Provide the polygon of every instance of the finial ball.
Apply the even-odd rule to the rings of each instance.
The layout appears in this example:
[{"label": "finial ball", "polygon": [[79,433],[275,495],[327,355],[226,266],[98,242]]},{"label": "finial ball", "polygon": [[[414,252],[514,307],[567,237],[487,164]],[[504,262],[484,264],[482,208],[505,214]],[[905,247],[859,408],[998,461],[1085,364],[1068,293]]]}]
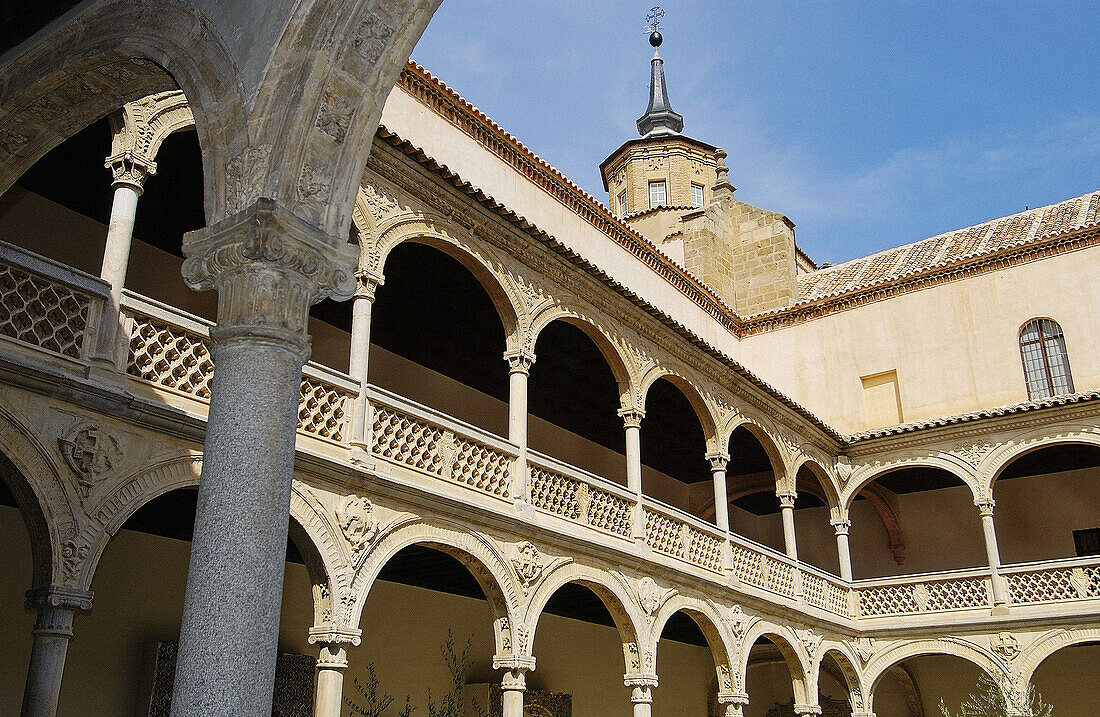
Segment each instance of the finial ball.
[{"label": "finial ball", "polygon": [[660,47],[663,41],[663,35],[658,31],[653,31],[649,37],[649,41],[651,45],[655,48]]}]

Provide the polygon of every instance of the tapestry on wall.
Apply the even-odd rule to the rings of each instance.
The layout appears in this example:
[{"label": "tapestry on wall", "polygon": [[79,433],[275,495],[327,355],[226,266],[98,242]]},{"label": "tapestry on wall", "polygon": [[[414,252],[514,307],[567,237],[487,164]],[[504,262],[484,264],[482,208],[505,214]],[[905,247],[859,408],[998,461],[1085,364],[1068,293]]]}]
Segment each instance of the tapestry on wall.
[{"label": "tapestry on wall", "polygon": [[[311,717],[313,708],[315,657],[289,653],[281,653],[277,657],[272,717]],[[169,717],[178,646],[176,642],[160,642],[157,647],[149,712],[149,717]]]}]

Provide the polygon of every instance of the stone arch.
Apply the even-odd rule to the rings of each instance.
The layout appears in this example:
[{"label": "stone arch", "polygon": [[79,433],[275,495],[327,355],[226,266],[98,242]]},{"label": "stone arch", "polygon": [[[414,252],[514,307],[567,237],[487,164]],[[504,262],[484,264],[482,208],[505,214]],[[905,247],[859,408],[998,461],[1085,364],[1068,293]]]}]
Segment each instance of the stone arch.
[{"label": "stone arch", "polygon": [[[203,455],[196,451],[161,458],[119,481],[112,490],[90,507],[87,520],[74,541],[86,556],[74,576],[80,589],[90,590],[97,566],[110,540],[134,513],[149,502],[174,490],[199,486]],[[320,619],[324,610],[324,593],[332,594],[339,588],[339,579],[344,574],[334,538],[333,527],[319,508],[305,497],[301,486],[296,480],[291,499],[291,537],[302,554],[314,586],[315,619]]]},{"label": "stone arch", "polygon": [[922,455],[912,457],[900,458],[885,464],[876,463],[858,468],[847,483],[841,495],[843,513],[847,514],[855,498],[867,485],[888,474],[901,469],[922,467],[940,469],[952,474],[970,489],[976,500],[981,492],[977,484],[973,468],[963,460],[954,456],[934,455]]},{"label": "stone arch", "polygon": [[831,518],[837,519],[842,516],[839,492],[829,473],[817,459],[802,453],[793,463],[790,474],[792,483],[796,481],[799,472],[804,466],[816,479],[816,484],[821,490],[824,501],[829,508]]},{"label": "stone arch", "polygon": [[847,688],[851,705],[853,711],[859,711],[867,708],[867,698],[864,693],[860,672],[857,667],[860,663],[858,658],[847,645],[841,642],[828,641],[822,644],[819,658],[815,665],[815,672],[811,683],[813,691],[813,703],[819,703],[820,691],[820,675],[826,658],[831,658],[838,668]]},{"label": "stone arch", "polygon": [[0,170],[0,191],[4,191],[45,153],[93,121],[131,101],[156,93],[182,89],[193,111],[203,156],[206,214],[208,222],[242,208],[240,194],[249,184],[249,166],[253,159],[244,143],[248,140],[243,89],[235,65],[210,20],[182,0],[158,0],[137,4],[124,0],[107,0],[82,7],[20,46],[0,71],[8,80],[0,92],[0,148],[8,158]]},{"label": "stone arch", "polygon": [[1033,679],[1034,674],[1044,661],[1062,649],[1086,643],[1100,643],[1100,627],[1080,628],[1058,629],[1045,633],[1023,651],[1017,659],[1015,671],[1019,678],[1021,683],[1026,684]]},{"label": "stone arch", "polygon": [[529,341],[532,348],[537,345],[538,337],[545,328],[555,321],[561,321],[577,327],[587,335],[597,347],[607,363],[619,386],[621,400],[628,400],[633,391],[635,381],[630,372],[627,361],[620,352],[619,347],[611,337],[609,330],[582,312],[558,302],[532,317],[529,332],[530,337]]},{"label": "stone arch", "polygon": [[968,661],[977,666],[991,676],[1008,676],[1008,671],[1000,660],[991,652],[969,641],[953,637],[908,641],[897,644],[874,656],[867,665],[864,671],[864,684],[869,689],[868,704],[873,700],[874,691],[883,675],[892,667],[908,659],[926,655],[946,655],[958,657]]},{"label": "stone arch", "polygon": [[526,323],[524,305],[502,263],[482,246],[458,237],[447,220],[427,213],[404,214],[386,219],[379,228],[379,236],[372,246],[364,246],[362,250],[370,256],[365,269],[384,279],[384,268],[390,252],[397,246],[406,242],[420,243],[439,250],[461,263],[477,280],[492,301],[505,332],[509,349],[518,349],[527,342],[521,334],[521,325]]},{"label": "stone arch", "polygon": [[672,384],[683,393],[692,407],[701,425],[707,445],[712,450],[717,450],[718,435],[717,420],[713,411],[703,392],[689,379],[682,374],[674,371],[669,368],[658,365],[649,369],[638,382],[638,393],[639,407],[644,407],[649,390],[657,380],[664,379]]},{"label": "stone arch", "polygon": [[[1085,424],[1072,424],[1053,427],[1049,426],[1030,430],[1014,436],[993,449],[979,464],[978,475],[983,477],[980,487],[992,496],[995,483],[1007,467],[1017,459],[1029,453],[1053,446],[1067,445],[1087,445],[1100,446],[1100,426]],[[983,478],[988,475],[988,481]]]},{"label": "stone arch", "polygon": [[537,627],[549,600],[558,589],[569,583],[581,584],[596,594],[612,617],[622,642],[626,675],[649,675],[653,673],[655,664],[646,665],[647,658],[653,660],[652,652],[646,653],[646,646],[641,637],[644,633],[638,628],[644,621],[637,611],[632,593],[625,580],[597,568],[570,562],[558,567],[545,576],[528,601],[518,626],[520,632],[517,652],[522,656],[531,656]]},{"label": "stone arch", "polygon": [[663,631],[669,619],[676,613],[683,612],[693,620],[702,632],[710,648],[716,671],[719,695],[742,693],[743,689],[739,676],[733,668],[734,661],[731,656],[735,653],[732,638],[724,628],[725,621],[707,601],[678,594],[671,597],[659,610],[655,616],[651,632],[651,648],[656,665],[656,654]]},{"label": "stone arch", "polygon": [[110,115],[112,134],[111,157],[129,154],[155,166],[155,160],[161,146],[168,136],[175,132],[195,128],[194,116],[183,92],[177,90],[153,94],[132,102],[126,103],[121,110]]},{"label": "stone arch", "polygon": [[381,531],[353,564],[353,577],[346,604],[334,618],[340,623],[357,626],[370,591],[383,567],[401,550],[416,545],[432,548],[453,557],[465,566],[481,586],[493,617],[497,655],[518,653],[519,638],[515,636],[516,615],[519,605],[519,588],[508,559],[493,540],[484,535],[442,522],[433,523],[411,516]]},{"label": "stone arch", "polygon": [[789,670],[796,704],[806,704],[810,694],[807,677],[812,674],[808,656],[800,640],[790,628],[765,620],[758,620],[748,628],[741,643],[742,647],[737,667],[740,675],[744,676],[747,690],[747,671],[751,650],[756,641],[763,637],[771,641],[779,650]]},{"label": "stone arch", "polygon": [[763,448],[771,464],[776,481],[776,490],[780,488],[781,482],[785,481],[788,473],[789,461],[781,447],[782,443],[778,437],[778,432],[774,429],[767,426],[765,421],[755,417],[751,417],[738,413],[733,416],[724,427],[720,437],[722,451],[728,452],[730,441],[735,430],[743,427],[753,435]]},{"label": "stone arch", "polygon": [[80,560],[79,551],[71,539],[77,528],[79,499],[62,479],[53,459],[34,433],[4,407],[0,407],[0,478],[13,494],[28,531],[31,545],[32,571],[32,588],[43,588],[53,584],[73,586],[72,575]]}]

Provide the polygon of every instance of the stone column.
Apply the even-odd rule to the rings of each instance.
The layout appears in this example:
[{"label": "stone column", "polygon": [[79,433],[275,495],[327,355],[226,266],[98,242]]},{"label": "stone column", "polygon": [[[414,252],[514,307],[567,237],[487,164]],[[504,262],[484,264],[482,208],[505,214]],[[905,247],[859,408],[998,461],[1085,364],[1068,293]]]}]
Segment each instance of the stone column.
[{"label": "stone column", "polygon": [[361,640],[361,630],[353,628],[340,628],[330,625],[310,628],[308,640],[310,644],[319,644],[319,655],[316,663],[317,675],[313,717],[341,717],[343,704],[343,684],[344,670],[348,667],[346,644],[359,645]]},{"label": "stone column", "polygon": [[535,657],[525,657],[514,655],[494,655],[493,660],[493,670],[505,670],[501,681],[503,717],[524,717],[525,672],[535,669]]},{"label": "stone column", "polygon": [[637,540],[644,540],[645,534],[644,511],[642,507],[642,499],[643,495],[641,470],[640,429],[641,422],[645,415],[644,410],[636,408],[621,408],[617,413],[624,420],[625,437],[627,488],[635,495],[634,532],[633,537]]},{"label": "stone column", "polygon": [[92,602],[92,593],[60,586],[51,586],[28,591],[26,597],[26,609],[38,612],[32,633],[34,637],[21,709],[20,717],[52,717],[56,714],[69,641],[73,635],[72,627],[75,612],[90,610]]},{"label": "stone column", "polygon": [[794,506],[797,494],[793,492],[777,493],[780,502],[782,518],[785,548],[786,555],[792,559],[797,561],[797,548],[794,515]]},{"label": "stone column", "polygon": [[101,269],[100,277],[110,284],[110,293],[105,312],[95,355],[97,362],[111,370],[118,369],[116,364],[120,349],[120,303],[127,273],[138,199],[142,195],[145,180],[156,173],[156,163],[136,155],[129,150],[106,158],[105,166],[112,171],[114,193]]},{"label": "stone column", "polygon": [[327,295],[342,301],[353,295],[355,257],[345,239],[326,235],[268,199],[262,199],[240,213],[185,236],[183,276],[191,288],[219,291],[218,321],[211,331],[211,354],[215,366],[206,431],[203,462],[184,605],[171,714],[175,717],[270,717],[278,636],[301,372],[309,352],[308,309]]},{"label": "stone column", "polygon": [[518,447],[518,452],[511,491],[512,497],[515,501],[526,501],[527,496],[528,396],[528,381],[530,368],[536,359],[533,354],[520,350],[506,351],[504,357],[509,365],[509,441]]},{"label": "stone column", "polygon": [[992,497],[974,502],[981,517],[988,562],[991,574],[991,581],[994,603],[995,607],[1003,608],[1007,603],[1007,592],[1000,571],[1001,566],[993,513],[995,503]]},{"label": "stone column", "polygon": [[834,528],[837,544],[839,560],[840,577],[846,581],[852,581],[852,569],[849,540],[849,533],[851,524],[850,520],[843,518],[831,520],[831,524]]},{"label": "stone column", "polygon": [[631,688],[631,701],[633,705],[633,717],[652,717],[652,690],[657,687],[657,680],[656,676],[628,675],[623,678],[626,685]]},{"label": "stone column", "polygon": [[714,489],[715,519],[717,528],[725,533],[730,530],[726,478],[726,470],[729,459],[729,454],[722,452],[710,452],[706,457],[710,464],[713,478]]},{"label": "stone column", "polygon": [[356,274],[357,281],[352,306],[352,326],[349,365],[349,375],[359,383],[360,389],[356,397],[352,408],[349,433],[349,441],[352,461],[361,465],[370,465],[372,418],[367,393],[370,336],[371,330],[371,313],[377,287],[383,283],[382,277],[362,272]]},{"label": "stone column", "polygon": [[718,699],[720,705],[724,706],[724,713],[725,717],[743,717],[743,710],[749,703],[749,698],[747,694],[743,693],[732,693],[730,694],[719,694]]}]

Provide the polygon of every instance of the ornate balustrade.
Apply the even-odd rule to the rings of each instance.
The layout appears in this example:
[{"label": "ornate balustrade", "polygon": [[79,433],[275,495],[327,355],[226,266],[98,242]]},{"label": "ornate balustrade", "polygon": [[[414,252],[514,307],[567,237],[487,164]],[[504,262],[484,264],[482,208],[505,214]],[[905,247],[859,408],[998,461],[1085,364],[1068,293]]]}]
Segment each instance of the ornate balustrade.
[{"label": "ornate balustrade", "polygon": [[[795,606],[801,603],[845,620],[986,610],[993,606],[991,571],[985,568],[847,582],[742,537],[722,534],[711,524],[648,497],[639,505],[634,494],[613,482],[533,451],[527,451],[527,476],[517,476],[518,447],[495,435],[382,389],[367,386],[372,418],[369,441],[374,458],[507,502],[523,497],[537,512],[600,532],[628,552],[640,547],[713,575],[714,582],[770,593]],[[209,321],[126,291],[122,297],[123,339],[117,347],[105,344],[104,317],[109,296],[107,284],[94,277],[0,242],[0,341],[10,356],[31,357],[85,376],[94,359],[101,363],[117,360],[117,369],[135,381],[131,388],[147,387],[151,395],[183,398],[199,406],[208,401],[214,364],[209,352]],[[1100,600],[1100,557],[1003,566],[1000,570],[1012,607]],[[303,371],[298,430],[309,437],[336,444],[348,444],[346,415],[360,386],[346,375],[311,363]],[[635,537],[635,519],[639,512],[644,535]]]},{"label": "ornate balustrade", "polygon": [[0,241],[0,336],[69,359],[86,362],[95,350],[104,308],[109,295],[109,285],[101,280],[15,246]]},{"label": "ornate balustrade", "polygon": [[[165,389],[203,401],[209,401],[209,387],[214,367],[209,351],[209,330],[211,322],[150,299],[126,291],[123,296],[122,311],[129,341],[124,367],[127,374]],[[358,390],[357,383],[345,375],[311,362],[304,367],[299,404],[298,431],[337,443],[345,440],[346,407]]]},{"label": "ornate balustrade", "polygon": [[537,509],[627,540],[632,540],[632,526],[635,498],[629,491],[598,476],[568,465],[550,457],[528,450],[530,504]]}]

